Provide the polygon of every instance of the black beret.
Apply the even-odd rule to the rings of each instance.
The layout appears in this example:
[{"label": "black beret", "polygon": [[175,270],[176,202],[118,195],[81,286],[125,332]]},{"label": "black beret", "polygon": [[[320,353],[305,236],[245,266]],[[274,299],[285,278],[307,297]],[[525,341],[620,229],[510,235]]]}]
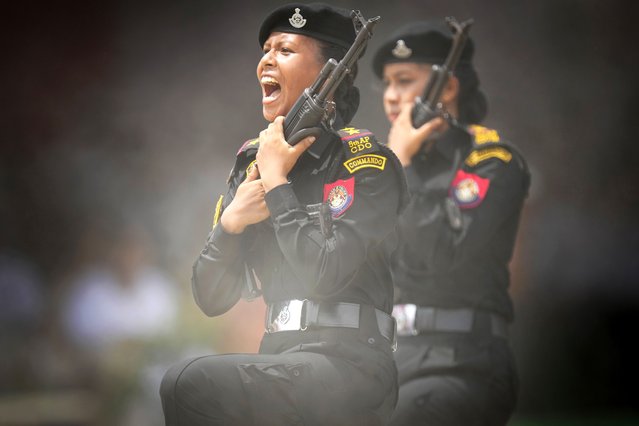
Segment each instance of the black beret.
[{"label": "black beret", "polygon": [[261,48],[272,32],[281,32],[301,34],[341,46],[347,49],[351,46],[356,36],[350,10],[335,7],[321,3],[304,4],[300,3],[289,3],[274,10],[264,19],[259,31],[259,42]]},{"label": "black beret", "polygon": [[[384,65],[388,63],[405,62],[418,63],[441,64],[446,60],[452,44],[453,34],[448,24],[443,19],[439,21],[424,21],[412,23],[403,26],[391,35],[378,49],[373,58],[372,64],[374,73],[381,79]],[[474,49],[473,41],[468,38],[461,54],[458,64],[459,68],[471,65]]]}]

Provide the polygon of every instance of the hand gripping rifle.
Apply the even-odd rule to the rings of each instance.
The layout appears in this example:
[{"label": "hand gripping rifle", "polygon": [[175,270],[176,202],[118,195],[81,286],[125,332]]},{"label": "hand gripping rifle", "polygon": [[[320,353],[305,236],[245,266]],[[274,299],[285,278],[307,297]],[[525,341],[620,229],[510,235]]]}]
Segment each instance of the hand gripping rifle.
[{"label": "hand gripping rifle", "polygon": [[320,125],[327,120],[331,118],[334,113],[335,106],[331,99],[338,86],[356,63],[359,57],[366,47],[368,40],[372,35],[372,28],[376,25],[380,18],[379,16],[365,21],[359,10],[352,10],[351,15],[357,36],[344,57],[339,63],[331,57],[324,66],[313,84],[303,92],[285,118],[283,127],[285,138],[290,145],[295,145],[307,136],[318,136],[322,131]]},{"label": "hand gripping rifle", "polygon": [[456,21],[454,17],[447,17],[446,21],[453,33],[453,43],[444,64],[432,66],[431,73],[422,96],[417,98],[411,114],[413,127],[417,128],[429,121],[439,116],[444,117],[450,124],[457,125],[456,121],[443,107],[440,102],[441,95],[458,62],[468,37],[468,32],[474,20],[470,19],[460,24]]}]

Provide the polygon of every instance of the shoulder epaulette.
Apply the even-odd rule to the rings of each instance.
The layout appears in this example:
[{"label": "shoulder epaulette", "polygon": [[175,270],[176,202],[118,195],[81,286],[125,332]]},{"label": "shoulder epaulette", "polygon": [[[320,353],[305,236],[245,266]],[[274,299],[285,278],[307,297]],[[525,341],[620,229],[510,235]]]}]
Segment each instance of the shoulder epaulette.
[{"label": "shoulder epaulette", "polygon": [[238,155],[249,150],[253,149],[257,150],[259,147],[259,139],[257,138],[253,138],[255,139],[250,139],[244,142],[238,151],[236,155]]},{"label": "shoulder epaulette", "polygon": [[341,139],[343,148],[345,155],[344,167],[352,174],[359,170],[367,168],[375,168],[383,171],[386,165],[387,157],[381,150],[381,148],[375,136],[370,130],[351,127],[347,127],[337,131]]},{"label": "shoulder epaulette", "polygon": [[479,147],[492,144],[496,144],[501,142],[501,138],[496,130],[477,125],[468,125],[468,131],[471,136],[474,146]]},{"label": "shoulder epaulette", "polygon": [[244,142],[237,153],[235,163],[228,176],[227,180],[227,184],[230,183],[234,176],[238,173],[242,173],[248,174],[251,166],[255,163],[255,158],[251,162],[251,157],[254,157],[259,147],[259,141],[258,137],[253,139],[250,139]]},{"label": "shoulder epaulette", "polygon": [[489,159],[494,158],[498,159],[506,163],[510,162],[512,158],[511,148],[509,144],[501,140],[500,136],[496,130],[477,125],[470,125],[468,131],[472,140],[472,145],[471,152],[465,160],[465,164],[473,168],[480,163]]}]

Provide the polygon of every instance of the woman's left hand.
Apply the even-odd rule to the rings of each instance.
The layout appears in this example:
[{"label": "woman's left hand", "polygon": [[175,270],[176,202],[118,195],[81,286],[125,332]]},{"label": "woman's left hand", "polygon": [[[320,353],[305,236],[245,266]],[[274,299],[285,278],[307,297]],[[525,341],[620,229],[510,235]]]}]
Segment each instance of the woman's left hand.
[{"label": "woman's left hand", "polygon": [[315,140],[315,136],[310,136],[302,140],[294,146],[289,145],[284,138],[283,127],[284,116],[278,116],[267,128],[260,133],[259,138],[259,147],[256,158],[259,172],[265,192],[269,191],[277,186],[288,183],[288,175],[301,155]]},{"label": "woman's left hand", "polygon": [[418,128],[413,127],[411,119],[411,114],[414,102],[407,102],[402,105],[401,112],[392,124],[389,134],[387,146],[394,151],[404,168],[411,164],[413,156],[419,152],[423,143],[436,132],[443,131],[447,128],[447,124],[443,118],[439,117],[434,118]]}]

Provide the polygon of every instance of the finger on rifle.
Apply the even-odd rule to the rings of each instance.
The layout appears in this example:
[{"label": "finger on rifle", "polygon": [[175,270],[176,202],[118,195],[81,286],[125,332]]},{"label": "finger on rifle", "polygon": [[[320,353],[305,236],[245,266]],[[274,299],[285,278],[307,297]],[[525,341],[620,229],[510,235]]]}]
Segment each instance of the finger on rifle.
[{"label": "finger on rifle", "polygon": [[435,132],[442,130],[445,123],[444,119],[440,117],[436,117],[423,125],[417,129],[417,134],[423,138],[427,137]]},{"label": "finger on rifle", "polygon": [[307,149],[315,142],[316,138],[315,136],[308,136],[300,141],[300,142],[293,147],[294,150],[301,155],[301,153],[305,151]]}]

